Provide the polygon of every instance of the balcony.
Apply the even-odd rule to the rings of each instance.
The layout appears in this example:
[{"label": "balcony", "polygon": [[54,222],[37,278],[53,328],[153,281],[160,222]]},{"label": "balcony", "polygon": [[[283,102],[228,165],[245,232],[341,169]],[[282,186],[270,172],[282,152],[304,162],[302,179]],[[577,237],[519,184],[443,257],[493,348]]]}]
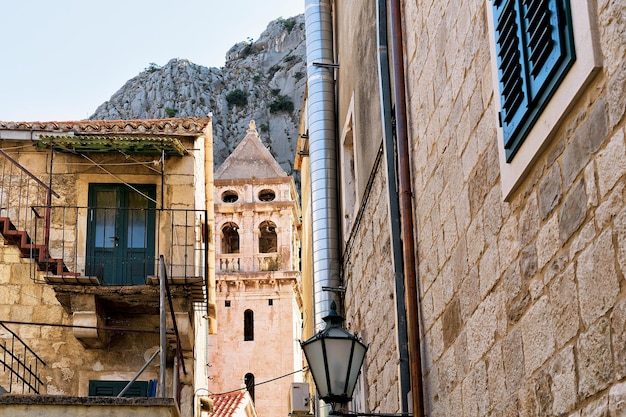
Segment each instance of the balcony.
[{"label": "balcony", "polygon": [[[38,267],[32,269],[32,280],[37,280],[43,270],[44,280],[50,284],[115,287],[142,286],[158,286],[160,273],[159,260],[163,255],[167,269],[167,276],[170,284],[188,286],[191,290],[192,301],[206,303],[206,272],[207,248],[203,225],[206,221],[206,212],[202,210],[180,209],[149,209],[54,206],[32,206],[25,224],[28,244],[22,250],[24,255],[34,260]],[[43,261],[47,259],[60,260],[56,262]]]},{"label": "balcony", "polygon": [[273,252],[269,253],[258,253],[248,257],[238,253],[232,253],[216,255],[216,268],[218,273],[235,273],[254,272],[277,271],[284,269],[283,263],[280,254],[277,252]]}]

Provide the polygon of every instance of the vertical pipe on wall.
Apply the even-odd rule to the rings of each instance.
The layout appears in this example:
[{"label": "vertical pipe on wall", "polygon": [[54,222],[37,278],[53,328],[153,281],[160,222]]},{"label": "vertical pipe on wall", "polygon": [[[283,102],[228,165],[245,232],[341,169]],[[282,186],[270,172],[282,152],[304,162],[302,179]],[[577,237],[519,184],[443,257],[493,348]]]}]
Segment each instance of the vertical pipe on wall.
[{"label": "vertical pipe on wall", "polygon": [[404,245],[403,251],[405,278],[405,288],[407,296],[407,313],[408,341],[412,390],[413,412],[416,416],[424,416],[422,373],[421,364],[421,346],[420,348],[417,281],[413,224],[414,226],[411,189],[410,166],[407,125],[407,116],[401,16],[401,0],[390,0],[391,53],[393,66],[393,88],[395,100],[396,133],[398,160],[400,209],[402,233]]},{"label": "vertical pipe on wall", "polygon": [[166,317],[165,294],[166,291],[165,286],[166,275],[165,266],[163,255],[160,255],[160,271],[159,275],[160,291],[159,305],[160,317],[160,366],[159,389],[159,397],[165,398],[166,394],[166,383],[165,379],[167,362],[166,361]]},{"label": "vertical pipe on wall", "polygon": [[333,291],[325,291],[324,287],[336,288],[340,286],[340,265],[337,172],[337,157],[336,142],[334,78],[331,5],[329,0],[306,0],[305,7],[308,95],[307,105],[309,129],[309,146],[311,185],[311,210],[313,238],[313,279],[315,324],[317,331],[325,327],[322,318],[329,315],[331,300],[340,305],[340,300]]},{"label": "vertical pipe on wall", "polygon": [[399,361],[399,385],[401,404],[401,413],[409,412],[408,401],[411,385],[408,351],[406,305],[406,295],[404,285],[404,265],[402,247],[400,215],[397,177],[395,144],[393,134],[391,92],[389,65],[387,23],[387,0],[377,0],[377,26],[378,60],[379,81],[383,132],[383,147],[385,154],[387,177],[388,200],[393,266],[394,270],[397,338]]}]

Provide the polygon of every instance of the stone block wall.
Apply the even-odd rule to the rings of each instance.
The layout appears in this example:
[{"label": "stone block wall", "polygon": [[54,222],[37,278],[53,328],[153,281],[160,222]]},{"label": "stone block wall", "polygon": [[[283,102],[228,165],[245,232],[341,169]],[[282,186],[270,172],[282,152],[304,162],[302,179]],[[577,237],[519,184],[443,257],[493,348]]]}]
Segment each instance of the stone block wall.
[{"label": "stone block wall", "polygon": [[[11,322],[5,325],[17,335],[45,362],[45,366],[40,370],[44,385],[42,394],[59,395],[87,395],[89,379],[112,379],[131,380],[158,346],[158,334],[137,333],[120,337],[120,333],[114,334],[110,345],[104,349],[85,349],[73,334],[72,323],[72,315],[58,302],[54,289],[49,285],[31,280],[31,265],[29,260],[20,258],[19,251],[11,245],[0,246],[0,254],[2,261],[0,280],[0,320]],[[159,377],[158,361],[154,361],[142,376],[142,380]],[[158,329],[158,316],[155,320],[145,320],[128,327],[140,327],[146,329]],[[111,319],[109,325],[119,327],[127,326],[129,319],[117,317],[117,320]],[[9,381],[0,381],[0,385],[4,385]],[[14,393],[21,393],[21,386]]]},{"label": "stone block wall", "polygon": [[354,229],[354,245],[346,253],[343,270],[346,289],[345,302],[345,326],[347,330],[359,334],[369,346],[361,377],[367,390],[354,398],[368,410],[384,413],[400,412],[397,341],[394,273],[391,261],[391,243],[390,238],[387,199],[387,188],[384,175],[384,165],[379,164],[375,167],[377,173],[362,204],[364,208],[363,221],[357,223]]},{"label": "stone block wall", "polygon": [[[208,347],[210,362],[208,388],[212,393],[221,394],[245,388],[245,375],[250,374],[254,375],[254,404],[257,415],[282,416],[289,414],[289,390],[292,382],[302,381],[302,353],[298,342],[301,338],[301,326],[300,305],[295,301],[299,298],[297,286],[298,272],[249,273],[217,274],[216,296],[217,332],[208,336]],[[253,312],[252,318],[253,335],[252,340],[244,340],[244,317],[246,309]]]},{"label": "stone block wall", "polygon": [[404,30],[413,188],[423,345],[426,409],[428,416],[467,416],[624,415],[626,398],[625,342],[626,325],[626,145],[624,140],[626,100],[626,7],[622,2],[590,1],[603,66],[573,105],[538,159],[529,168],[520,187],[504,202],[500,175],[495,101],[500,97],[493,90],[487,10],[492,3],[476,0],[465,2],[443,1],[404,2]]}]

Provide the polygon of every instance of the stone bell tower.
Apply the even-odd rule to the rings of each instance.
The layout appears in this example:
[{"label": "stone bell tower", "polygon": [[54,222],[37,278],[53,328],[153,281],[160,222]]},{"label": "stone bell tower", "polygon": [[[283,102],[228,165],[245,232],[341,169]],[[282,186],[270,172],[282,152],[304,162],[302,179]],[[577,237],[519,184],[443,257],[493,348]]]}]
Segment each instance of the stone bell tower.
[{"label": "stone bell tower", "polygon": [[300,242],[299,237],[300,211],[294,179],[286,174],[262,142],[252,120],[247,134],[232,153],[216,171],[214,180],[216,263],[216,298],[217,334],[209,336],[210,377],[208,389],[217,394],[247,386],[259,416],[288,416],[288,393],[292,382],[302,381],[302,353],[298,342],[301,337],[301,306],[299,262]]}]

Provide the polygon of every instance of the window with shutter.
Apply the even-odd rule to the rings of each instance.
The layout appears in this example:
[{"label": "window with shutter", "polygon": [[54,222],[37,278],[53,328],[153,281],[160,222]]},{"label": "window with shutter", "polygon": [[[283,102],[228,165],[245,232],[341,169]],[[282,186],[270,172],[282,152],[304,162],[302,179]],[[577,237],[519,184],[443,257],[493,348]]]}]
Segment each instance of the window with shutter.
[{"label": "window with shutter", "polygon": [[507,162],[510,162],[567,72],[575,60],[574,41],[569,0],[493,0],[494,31],[501,106],[500,116]]},{"label": "window with shutter", "polygon": [[[106,396],[115,397],[125,388],[129,381],[119,381],[97,380],[89,380],[89,396]],[[149,393],[149,381],[135,381],[127,391],[125,392],[124,397],[147,397]]]}]

